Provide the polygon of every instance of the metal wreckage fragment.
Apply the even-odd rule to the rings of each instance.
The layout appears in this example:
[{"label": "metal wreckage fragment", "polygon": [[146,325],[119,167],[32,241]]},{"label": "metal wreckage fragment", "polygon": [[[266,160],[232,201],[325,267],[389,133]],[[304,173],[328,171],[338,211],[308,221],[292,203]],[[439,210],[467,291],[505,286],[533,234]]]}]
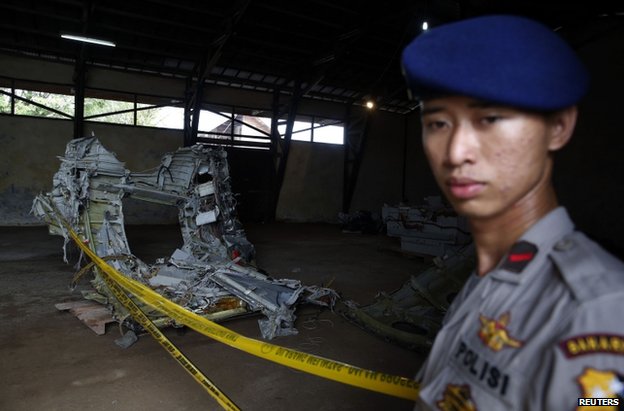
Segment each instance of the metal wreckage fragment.
[{"label": "metal wreckage fragment", "polygon": [[[211,320],[220,320],[258,311],[266,317],[258,321],[264,339],[298,333],[294,326],[296,305],[304,302],[333,308],[337,295],[333,290],[316,286],[305,286],[293,279],[272,279],[251,266],[255,251],[236,216],[235,199],[230,187],[227,154],[222,148],[211,148],[200,145],[181,148],[162,157],[160,166],[144,172],[131,172],[94,137],[71,140],[67,145],[60,168],[54,176],[52,191],[35,197],[32,212],[48,224],[50,233],[64,236],[64,259],[67,263],[68,232],[58,218],[64,218],[79,235],[87,240],[92,250],[124,275],[144,283],[174,302]],[[159,259],[150,266],[132,254],[126,237],[122,201],[127,196],[138,200],[177,207],[183,243],[170,257]],[[116,321],[127,323],[127,312],[110,291],[96,269],[92,283],[97,293],[85,296],[109,304]],[[141,307],[158,326],[176,325],[170,319],[147,307]]]},{"label": "metal wreckage fragment", "polygon": [[436,335],[441,327],[443,318],[450,304],[474,267],[473,249],[470,245],[443,260],[439,258],[434,259],[435,263],[424,271],[414,275],[397,290],[389,294],[384,292],[379,293],[373,303],[365,306],[359,306],[355,301],[343,301],[344,306],[337,311],[342,315],[362,328],[387,340],[415,351],[428,352]]},{"label": "metal wreckage fragment", "polygon": [[[399,289],[391,293],[380,292],[372,303],[363,307],[353,301],[344,301],[338,312],[362,328],[386,340],[416,351],[428,352],[436,335],[441,327],[443,318],[453,299],[461,289],[470,274],[474,270],[476,262],[472,240],[459,219],[440,205],[428,203],[416,209],[401,210],[385,206],[383,214],[389,236],[401,237],[401,248],[406,251],[405,242],[418,253],[436,257],[428,268],[411,276]],[[406,218],[399,218],[402,214]]]}]

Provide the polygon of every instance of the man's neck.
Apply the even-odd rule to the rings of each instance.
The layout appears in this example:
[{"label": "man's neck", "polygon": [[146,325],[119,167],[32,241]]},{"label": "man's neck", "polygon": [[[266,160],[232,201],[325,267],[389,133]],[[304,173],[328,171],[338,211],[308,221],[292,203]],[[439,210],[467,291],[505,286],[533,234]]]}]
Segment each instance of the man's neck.
[{"label": "man's neck", "polygon": [[558,203],[552,187],[548,187],[546,191],[537,196],[531,196],[520,201],[514,207],[499,215],[485,219],[470,219],[470,225],[478,259],[477,275],[483,276],[492,270],[509,250],[514,243],[531,227],[545,215],[557,207]]}]

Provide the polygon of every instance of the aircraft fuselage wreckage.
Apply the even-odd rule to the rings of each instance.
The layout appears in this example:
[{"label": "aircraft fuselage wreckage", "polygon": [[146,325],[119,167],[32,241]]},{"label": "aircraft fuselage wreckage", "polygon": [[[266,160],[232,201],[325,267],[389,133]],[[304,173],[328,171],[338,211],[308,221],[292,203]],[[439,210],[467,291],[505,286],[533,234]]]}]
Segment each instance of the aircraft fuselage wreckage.
[{"label": "aircraft fuselage wreckage", "polygon": [[[54,176],[52,191],[35,197],[32,212],[48,224],[50,233],[65,237],[64,258],[67,263],[68,232],[61,220],[67,221],[95,253],[124,275],[141,282],[184,308],[212,320],[221,320],[255,312],[264,315],[259,321],[261,335],[266,339],[298,333],[294,324],[296,304],[309,303],[332,307],[338,295],[332,289],[315,286],[306,286],[294,279],[274,279],[260,272],[250,263],[254,257],[254,250],[236,216],[236,202],[230,187],[227,154],[223,149],[199,145],[184,147],[163,156],[159,167],[143,172],[132,172],[94,137],[71,140],[68,144],[59,169]],[[122,200],[127,197],[152,203],[177,207],[183,245],[166,258],[162,258],[150,265],[133,255],[126,236]],[[98,271],[94,270],[93,284],[96,296],[89,296],[107,304],[118,322],[128,321],[128,313],[115,297]],[[160,327],[175,325],[172,320],[147,307],[142,307],[152,321]]]}]

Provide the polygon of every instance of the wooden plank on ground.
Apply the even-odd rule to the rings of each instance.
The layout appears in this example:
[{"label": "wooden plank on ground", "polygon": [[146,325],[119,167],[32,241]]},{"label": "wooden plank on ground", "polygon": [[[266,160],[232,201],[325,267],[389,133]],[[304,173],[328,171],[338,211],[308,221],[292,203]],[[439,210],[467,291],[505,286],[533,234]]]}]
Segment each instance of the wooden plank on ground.
[{"label": "wooden plank on ground", "polygon": [[87,300],[80,300],[55,304],[56,308],[62,311],[68,310],[92,330],[98,335],[102,335],[105,334],[105,325],[115,321],[112,316],[108,308],[96,302]]}]

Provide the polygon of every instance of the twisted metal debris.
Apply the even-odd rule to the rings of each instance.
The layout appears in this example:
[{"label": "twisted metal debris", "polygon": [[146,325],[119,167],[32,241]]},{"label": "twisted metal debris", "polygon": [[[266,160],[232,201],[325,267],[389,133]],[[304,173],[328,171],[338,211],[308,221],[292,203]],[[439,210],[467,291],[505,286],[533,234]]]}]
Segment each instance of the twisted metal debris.
[{"label": "twisted metal debris", "polygon": [[[67,263],[68,234],[58,217],[69,222],[96,253],[125,275],[142,282],[183,307],[215,321],[253,312],[260,312],[266,317],[258,321],[262,335],[266,339],[298,333],[294,326],[296,304],[309,303],[332,307],[337,296],[333,290],[314,286],[303,286],[299,281],[290,279],[273,279],[258,271],[250,264],[255,252],[236,216],[235,200],[230,188],[227,154],[223,149],[201,146],[185,147],[164,155],[159,166],[144,172],[131,172],[94,137],[71,140],[68,144],[58,172],[54,175],[52,191],[35,197],[32,212],[48,224],[50,233],[65,237],[64,259]],[[148,202],[177,207],[183,243],[170,257],[158,259],[154,265],[147,264],[132,254],[126,236],[122,200],[127,197]],[[91,282],[98,294],[95,298],[109,305],[116,320],[122,323],[127,316],[126,310],[115,298],[96,271]],[[175,325],[171,320],[143,307],[158,326]]]}]

